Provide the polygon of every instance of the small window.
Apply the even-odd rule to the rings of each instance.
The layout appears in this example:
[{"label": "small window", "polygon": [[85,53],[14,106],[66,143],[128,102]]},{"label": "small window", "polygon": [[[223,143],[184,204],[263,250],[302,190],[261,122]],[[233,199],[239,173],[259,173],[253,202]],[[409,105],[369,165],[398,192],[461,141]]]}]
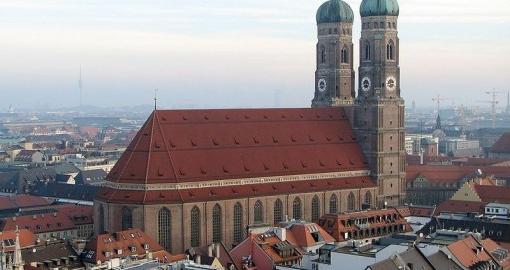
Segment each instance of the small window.
[{"label": "small window", "polygon": [[347,48],[345,46],[341,51],[341,63],[349,63],[349,52]]}]

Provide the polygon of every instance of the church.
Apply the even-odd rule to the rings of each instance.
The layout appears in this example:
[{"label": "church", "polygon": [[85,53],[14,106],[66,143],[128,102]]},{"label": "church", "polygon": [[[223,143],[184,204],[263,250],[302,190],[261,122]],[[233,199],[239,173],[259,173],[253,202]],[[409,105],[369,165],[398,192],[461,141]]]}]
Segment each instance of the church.
[{"label": "church", "polygon": [[108,175],[106,184],[98,194],[94,203],[95,234],[139,227],[169,251],[177,254],[189,248],[222,242],[229,248],[241,242],[247,235],[247,228],[277,224],[287,219],[302,219],[315,222],[324,214],[346,212],[401,204],[405,198],[404,102],[400,94],[398,21],[399,9],[397,0],[363,0],[360,10],[362,25],[360,48],[358,91],[355,90],[354,51],[352,32],[355,16],[350,6],[341,0],[329,0],[320,6],[316,15],[318,41],[316,49],[317,64],[314,96],[311,108],[293,109],[155,110],[143,126],[118,162]]}]

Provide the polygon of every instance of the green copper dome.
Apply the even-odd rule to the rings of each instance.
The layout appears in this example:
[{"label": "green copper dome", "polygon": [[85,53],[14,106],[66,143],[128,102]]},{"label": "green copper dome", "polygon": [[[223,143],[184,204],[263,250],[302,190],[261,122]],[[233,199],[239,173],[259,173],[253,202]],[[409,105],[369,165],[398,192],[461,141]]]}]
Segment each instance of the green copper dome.
[{"label": "green copper dome", "polygon": [[397,0],[363,0],[360,7],[360,11],[361,17],[376,16],[399,16],[399,6]]},{"label": "green copper dome", "polygon": [[318,10],[316,16],[317,24],[324,23],[336,23],[341,22],[352,23],[354,19],[354,15],[352,9],[348,4],[341,0],[329,0],[321,5]]}]

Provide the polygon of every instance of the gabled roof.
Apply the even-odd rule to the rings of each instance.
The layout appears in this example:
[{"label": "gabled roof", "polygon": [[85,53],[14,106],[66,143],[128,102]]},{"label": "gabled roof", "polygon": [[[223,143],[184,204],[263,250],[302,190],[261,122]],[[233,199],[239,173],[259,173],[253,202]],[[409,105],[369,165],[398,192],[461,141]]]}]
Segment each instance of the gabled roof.
[{"label": "gabled roof", "polygon": [[209,180],[288,175],[346,171],[367,170],[367,164],[343,108],[318,108],[314,109],[242,109],[220,110],[190,110],[154,111],[108,176],[110,182],[144,184],[194,182]]},{"label": "gabled roof", "polygon": [[30,194],[47,197],[54,198],[66,199],[82,201],[93,201],[96,194],[101,188],[97,186],[87,185],[77,185],[61,183],[37,183],[33,188]]},{"label": "gabled roof", "polygon": [[494,248],[491,242],[482,242],[471,235],[466,238],[449,245],[447,248],[457,259],[463,266],[472,269],[476,269],[471,267],[478,265],[482,263],[493,262],[499,264],[492,256],[487,248]]},{"label": "gabled roof", "polygon": [[91,170],[81,171],[75,178],[77,184],[91,184],[105,181],[107,174],[104,170],[100,169],[95,169],[97,170]]},{"label": "gabled roof", "polygon": [[496,143],[492,146],[491,151],[497,153],[510,153],[510,133],[505,133],[500,137]]},{"label": "gabled roof", "polygon": [[434,210],[434,215],[439,215],[442,213],[449,213],[453,214],[466,213],[471,213],[480,214],[484,213],[484,208],[486,203],[481,202],[465,201],[451,200],[447,200],[447,201],[440,203],[438,207]]}]

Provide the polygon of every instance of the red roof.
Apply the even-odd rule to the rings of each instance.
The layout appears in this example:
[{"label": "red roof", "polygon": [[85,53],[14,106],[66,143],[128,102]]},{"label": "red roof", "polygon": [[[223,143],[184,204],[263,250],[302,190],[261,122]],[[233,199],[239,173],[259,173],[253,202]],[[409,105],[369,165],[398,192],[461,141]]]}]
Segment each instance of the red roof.
[{"label": "red roof", "polygon": [[[396,225],[403,225],[405,229],[404,228],[405,233],[413,230],[402,214],[403,209],[399,210],[395,208],[386,208],[388,209],[373,210],[340,214],[327,214],[321,217],[318,224],[328,233],[335,238],[337,242],[341,242],[349,240],[345,238],[345,233],[362,232],[360,231],[369,230],[375,232],[380,232],[380,234],[390,234],[390,232],[383,230]],[[357,225],[356,220],[369,220],[363,225]]]},{"label": "red roof", "polygon": [[5,210],[13,209],[26,208],[42,206],[50,205],[52,202],[46,198],[28,195],[15,195],[13,196],[0,196],[0,211]]},{"label": "red roof", "polygon": [[419,165],[418,165],[407,166],[406,175],[407,183],[414,181],[419,176],[423,177],[433,183],[455,183],[469,176],[476,175],[478,168],[483,172],[483,174],[493,176],[497,178],[510,178],[510,167],[484,166],[485,167],[465,166],[456,166],[452,165],[448,166]]},{"label": "red roof", "polygon": [[123,183],[175,183],[238,178],[291,175],[312,173],[366,170],[367,164],[343,108],[316,108],[312,109],[242,109],[220,110],[186,110],[156,111],[151,115],[108,176],[109,181]]},{"label": "red roof", "polygon": [[495,257],[490,254],[490,252],[497,249],[502,249],[492,241],[481,241],[477,239],[472,235],[464,239],[456,242],[447,246],[448,250],[454,255],[461,264],[461,265],[470,269],[476,269],[473,266],[482,262],[494,262],[501,265],[501,262],[496,260]]},{"label": "red roof", "polygon": [[308,193],[306,192],[324,191],[341,188],[346,189],[351,189],[372,187],[376,186],[372,179],[368,177],[361,177],[334,179],[325,179],[310,181],[300,181],[257,184],[249,185],[241,185],[225,187],[198,188],[194,189],[166,190],[156,191],[120,190],[109,188],[104,188],[97,194],[97,198],[101,199],[108,202],[115,202],[119,203],[126,202],[142,202],[146,204],[175,203],[181,203],[196,202],[212,200],[220,200],[242,198],[253,196],[267,196],[279,194]]},{"label": "red roof", "polygon": [[[37,237],[30,231],[26,229],[21,229],[18,231],[19,235],[20,246],[22,250],[23,249],[35,246],[37,243]],[[12,230],[14,231],[4,231],[0,233],[0,243],[4,243],[5,252],[6,251],[10,252],[14,251],[14,246],[16,238],[16,231]]]},{"label": "red roof", "polygon": [[434,215],[438,215],[442,213],[473,213],[480,214],[484,213],[484,208],[486,204],[486,203],[481,202],[463,201],[451,200],[447,200],[449,201],[442,202],[436,209],[434,213]]},{"label": "red roof", "polygon": [[36,234],[48,232],[53,232],[70,230],[76,227],[72,220],[68,216],[64,214],[58,213],[47,213],[49,214],[29,215],[15,217],[5,218],[2,223],[2,231],[11,230],[15,230],[17,226],[21,229],[27,229],[31,231]]},{"label": "red roof", "polygon": [[483,202],[489,203],[494,202],[507,204],[510,203],[510,187],[499,186],[493,185],[486,185],[474,184],[473,186],[476,192],[482,201]]},{"label": "red roof", "polygon": [[173,256],[167,252],[153,239],[139,229],[132,229],[109,234],[101,234],[89,241],[82,253],[82,258],[86,261],[93,263],[97,263],[99,261],[102,263],[113,258],[125,258],[131,256],[137,256],[140,258],[146,256],[147,252],[151,252],[159,261],[168,262],[173,262],[185,258],[181,255]]},{"label": "red roof", "polygon": [[491,151],[497,153],[510,153],[510,133],[504,133],[497,142],[492,146]]}]

